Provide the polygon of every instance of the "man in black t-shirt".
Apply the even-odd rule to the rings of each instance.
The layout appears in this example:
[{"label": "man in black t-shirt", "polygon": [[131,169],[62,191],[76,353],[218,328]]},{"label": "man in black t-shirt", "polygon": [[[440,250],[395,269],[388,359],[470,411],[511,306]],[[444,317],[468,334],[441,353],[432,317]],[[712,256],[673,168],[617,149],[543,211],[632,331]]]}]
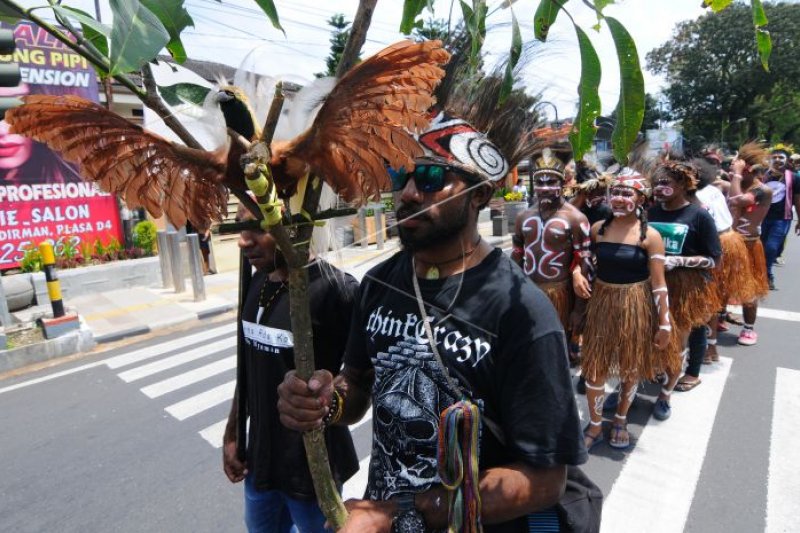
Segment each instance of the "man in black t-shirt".
[{"label": "man in black t-shirt", "polygon": [[[791,228],[792,214],[792,207],[800,218],[800,176],[787,165],[789,156],[788,151],[782,148],[777,148],[771,151],[771,166],[764,179],[764,184],[772,190],[772,203],[761,226],[761,238],[765,251],[770,288],[775,290],[773,267],[783,248],[784,242]],[[800,219],[795,227],[795,233],[800,235]]]},{"label": "man in black t-shirt", "polygon": [[[317,504],[301,433],[287,428],[281,424],[276,406],[278,401],[277,388],[286,373],[294,367],[286,265],[272,237],[266,231],[248,231],[241,232],[239,245],[250,264],[257,269],[245,300],[242,319],[243,366],[239,368],[236,391],[223,440],[223,464],[225,473],[231,482],[245,481],[245,522],[250,532],[283,532],[295,525],[302,532],[324,532],[325,519]],[[314,343],[315,367],[335,374],[341,368],[357,281],[326,263],[316,262],[309,269],[309,294]],[[340,486],[358,470],[358,462],[350,433],[346,427],[330,426],[325,435],[334,480]],[[245,459],[237,456],[237,435],[248,434]],[[238,418],[243,411],[249,419],[249,431],[245,433],[246,420]]]},{"label": "man in black t-shirt", "polygon": [[[458,400],[467,400],[480,411],[479,471],[480,519],[487,533],[528,531],[528,514],[553,507],[565,488],[566,467],[587,460],[570,379],[564,333],[548,298],[505,256],[480,238],[477,228],[478,211],[492,198],[492,182],[505,176],[509,166],[499,150],[466,122],[440,114],[419,140],[428,155],[417,160],[414,172],[393,174],[394,189],[400,193],[398,216],[403,251],[371,270],[363,281],[356,304],[343,372],[334,380],[328,372],[317,372],[307,384],[290,373],[279,388],[281,421],[299,431],[319,427],[331,404],[344,424],[355,423],[373,402],[373,444],[366,500],[346,502],[350,515],[343,531],[417,531],[448,526],[448,493],[441,483],[437,453],[452,451],[441,434],[440,416]],[[481,147],[475,151],[458,149],[471,143]],[[478,517],[463,519],[472,524]]]}]

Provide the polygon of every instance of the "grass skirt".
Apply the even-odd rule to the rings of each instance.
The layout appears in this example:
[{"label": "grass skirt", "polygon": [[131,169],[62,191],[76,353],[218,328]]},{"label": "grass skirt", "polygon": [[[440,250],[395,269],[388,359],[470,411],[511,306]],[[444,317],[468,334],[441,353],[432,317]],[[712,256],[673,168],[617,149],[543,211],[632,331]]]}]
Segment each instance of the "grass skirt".
[{"label": "grass skirt", "polygon": [[650,280],[628,284],[610,284],[597,279],[593,286],[591,298],[587,301],[586,320],[583,338],[582,374],[592,381],[599,377],[615,376],[625,381],[631,380],[652,379],[666,364],[666,353],[654,349],[653,340],[658,327],[658,319]]},{"label": "grass skirt", "polygon": [[750,302],[765,298],[769,292],[768,276],[764,249],[760,238],[754,238],[752,239],[745,239],[745,243],[747,248],[752,275],[752,281],[754,288],[753,293],[753,297]]},{"label": "grass skirt", "polygon": [[666,280],[668,288],[670,313],[673,323],[679,334],[686,334],[694,327],[706,324],[713,314],[718,311],[721,306],[715,284],[711,283],[703,271],[699,269],[683,268],[677,268],[666,273]]},{"label": "grass skirt", "polygon": [[565,331],[570,331],[570,315],[574,307],[575,297],[571,280],[568,279],[560,282],[548,283],[537,283],[538,287],[544,292],[554,306],[560,321]]},{"label": "grass skirt", "polygon": [[742,235],[735,231],[729,231],[719,235],[723,254],[718,266],[713,273],[720,300],[723,304],[729,301],[737,303],[746,303],[754,301],[758,296],[758,284],[753,274],[750,256],[748,248]]}]

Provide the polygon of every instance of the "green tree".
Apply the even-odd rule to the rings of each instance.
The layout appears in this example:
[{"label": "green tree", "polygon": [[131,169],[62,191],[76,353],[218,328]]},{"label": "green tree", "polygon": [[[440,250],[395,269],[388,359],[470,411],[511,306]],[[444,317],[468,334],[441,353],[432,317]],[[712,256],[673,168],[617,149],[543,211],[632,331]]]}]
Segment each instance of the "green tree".
[{"label": "green tree", "polygon": [[686,137],[735,145],[748,138],[779,138],[797,142],[799,124],[792,121],[800,119],[796,113],[789,113],[797,96],[796,86],[800,70],[800,41],[797,37],[797,29],[800,25],[800,4],[782,2],[764,5],[770,23],[769,27],[774,45],[769,73],[762,68],[754,42],[753,27],[745,22],[750,13],[750,7],[737,3],[717,14],[708,13],[695,20],[679,23],[671,40],[647,54],[647,68],[654,73],[665,75],[668,85],[665,91],[674,118],[681,121]]},{"label": "green tree", "polygon": [[326,60],[327,71],[314,74],[318,78],[332,76],[336,75],[337,68],[340,62],[348,39],[350,34],[350,22],[346,20],[343,14],[339,13],[333,15],[326,23],[333,28],[329,41],[331,45],[330,53]]},{"label": "green tree", "polygon": [[423,22],[422,26],[415,27],[412,32],[412,37],[415,41],[432,40],[441,40],[445,45],[449,44],[452,33],[447,20],[430,18]]}]

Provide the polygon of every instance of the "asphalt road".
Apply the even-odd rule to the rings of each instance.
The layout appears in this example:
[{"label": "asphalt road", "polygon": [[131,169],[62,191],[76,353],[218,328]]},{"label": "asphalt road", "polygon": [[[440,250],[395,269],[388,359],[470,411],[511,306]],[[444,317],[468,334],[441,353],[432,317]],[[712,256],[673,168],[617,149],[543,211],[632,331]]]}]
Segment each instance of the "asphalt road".
[{"label": "asphalt road", "polygon": [[[220,438],[234,383],[231,315],[188,329],[142,340],[50,368],[0,380],[0,531],[39,532],[47,531],[210,532],[243,530],[241,486],[228,483],[221,470]],[[795,448],[800,439],[800,335],[796,332],[800,321],[800,239],[791,237],[785,267],[776,269],[779,290],[770,294],[757,325],[759,344],[753,347],[736,346],[736,328],[720,337],[721,363],[703,367],[702,384],[691,392],[674,394],[672,419],[662,423],[650,418],[655,388],[642,389],[629,417],[634,447],[622,453],[601,444],[584,468],[606,495],[603,532],[713,532],[800,531],[800,462]],[[370,420],[353,429],[360,459],[369,454]],[[363,488],[365,468],[345,486],[345,495],[358,495]],[[579,405],[585,411],[585,398],[578,396]]]}]

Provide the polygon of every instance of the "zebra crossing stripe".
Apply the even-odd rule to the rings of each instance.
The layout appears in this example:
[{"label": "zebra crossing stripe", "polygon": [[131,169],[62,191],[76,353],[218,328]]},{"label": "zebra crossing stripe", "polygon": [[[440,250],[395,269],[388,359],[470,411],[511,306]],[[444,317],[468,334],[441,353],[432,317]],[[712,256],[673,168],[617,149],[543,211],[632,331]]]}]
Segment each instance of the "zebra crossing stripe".
[{"label": "zebra crossing stripe", "polygon": [[119,377],[126,382],[132,382],[190,362],[203,358],[221,351],[230,349],[235,347],[236,343],[236,337],[232,336],[191,350],[125,371],[119,374]]},{"label": "zebra crossing stripe", "polygon": [[800,371],[786,368],[777,368],[776,377],[771,435],[767,503],[766,533],[780,533],[796,530],[800,513],[800,464],[797,460],[797,447],[800,437]]},{"label": "zebra crossing stripe", "polygon": [[142,388],[141,391],[150,398],[156,398],[190,385],[194,384],[232,369],[236,368],[236,356],[232,355],[224,358],[198,368],[153,384]]},{"label": "zebra crossing stripe", "polygon": [[109,368],[114,369],[133,364],[165,354],[165,353],[189,346],[223,335],[235,335],[236,329],[236,322],[208,330],[200,333],[179,338],[156,345],[150,346],[124,354],[107,359],[105,363]]},{"label": "zebra crossing stripe", "polygon": [[235,389],[235,379],[224,384],[166,407],[165,410],[175,418],[181,421],[222,403],[232,400]]},{"label": "zebra crossing stripe", "polygon": [[344,485],[342,493],[342,497],[344,501],[352,498],[359,499],[363,498],[368,480],[368,471],[370,458],[370,454],[359,462],[359,469],[354,476],[347,481]]},{"label": "zebra crossing stripe", "polygon": [[690,393],[674,393],[671,398],[672,414],[669,420],[662,422],[653,419],[648,422],[626,461],[603,506],[601,533],[616,533],[622,531],[646,531],[650,533],[673,533],[683,532],[706,453],[717,411],[732,362],[729,357],[721,357],[720,362],[704,369],[702,384]]},{"label": "zebra crossing stripe", "polygon": [[203,439],[204,439],[215,448],[221,448],[225,429],[227,423],[227,419],[224,419],[200,431],[199,433]]}]

